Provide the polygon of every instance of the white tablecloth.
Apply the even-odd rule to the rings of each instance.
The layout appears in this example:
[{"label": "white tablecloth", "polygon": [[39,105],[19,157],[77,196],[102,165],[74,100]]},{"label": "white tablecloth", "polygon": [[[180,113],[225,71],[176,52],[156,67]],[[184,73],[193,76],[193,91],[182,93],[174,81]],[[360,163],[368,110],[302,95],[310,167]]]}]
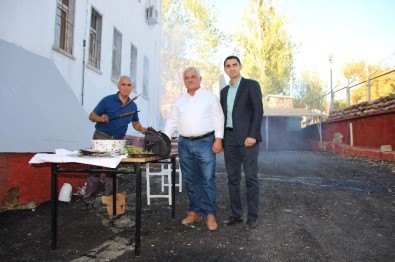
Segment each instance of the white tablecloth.
[{"label": "white tablecloth", "polygon": [[79,156],[78,151],[70,151],[63,149],[56,149],[54,154],[39,153],[34,156],[29,162],[29,164],[53,163],[79,163],[92,165],[105,167],[112,168],[116,168],[122,160],[122,159],[127,157],[127,155],[116,155],[109,157],[103,157],[83,156]]}]

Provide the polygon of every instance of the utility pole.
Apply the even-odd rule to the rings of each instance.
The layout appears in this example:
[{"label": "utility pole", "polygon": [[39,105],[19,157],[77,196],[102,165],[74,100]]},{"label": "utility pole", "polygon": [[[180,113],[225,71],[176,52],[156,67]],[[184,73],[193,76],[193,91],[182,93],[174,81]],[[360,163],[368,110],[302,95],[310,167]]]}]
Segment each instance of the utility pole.
[{"label": "utility pole", "polygon": [[351,79],[347,78],[347,82],[346,95],[346,100],[347,106],[350,106],[350,80]]},{"label": "utility pole", "polygon": [[369,67],[367,64],[365,70],[366,70],[366,74],[368,77],[367,81],[366,82],[366,97],[368,102],[372,101],[371,100],[371,76],[374,74],[370,74],[369,71]]},{"label": "utility pole", "polygon": [[330,108],[329,112],[330,112],[334,110],[334,94],[332,84],[332,67],[333,57],[332,52],[329,56],[330,70],[330,92],[331,96],[330,103]]}]

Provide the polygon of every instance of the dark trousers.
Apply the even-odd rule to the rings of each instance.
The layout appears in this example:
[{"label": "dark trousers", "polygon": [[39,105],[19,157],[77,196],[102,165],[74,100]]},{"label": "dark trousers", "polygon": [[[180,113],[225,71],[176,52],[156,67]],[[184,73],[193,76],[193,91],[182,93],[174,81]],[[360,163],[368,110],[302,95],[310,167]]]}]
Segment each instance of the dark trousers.
[{"label": "dark trousers", "polygon": [[228,184],[230,199],[231,215],[236,218],[242,218],[243,216],[242,198],[241,191],[241,172],[243,167],[245,175],[247,202],[248,211],[247,218],[252,219],[258,219],[259,197],[258,163],[259,144],[258,143],[251,147],[246,147],[243,145],[238,145],[234,137],[233,132],[225,132],[224,143],[224,153],[226,169],[228,176]]},{"label": "dark trousers", "polygon": [[[83,198],[85,203],[90,204],[94,203],[95,202],[95,198],[98,192],[99,187],[99,183],[102,178],[100,173],[89,173],[87,179],[86,191]],[[105,186],[105,190],[104,195],[107,196],[111,195],[113,192],[113,176],[110,174],[103,174],[104,178]],[[112,139],[105,135],[104,133],[95,131],[94,136],[93,134],[93,139]]]}]

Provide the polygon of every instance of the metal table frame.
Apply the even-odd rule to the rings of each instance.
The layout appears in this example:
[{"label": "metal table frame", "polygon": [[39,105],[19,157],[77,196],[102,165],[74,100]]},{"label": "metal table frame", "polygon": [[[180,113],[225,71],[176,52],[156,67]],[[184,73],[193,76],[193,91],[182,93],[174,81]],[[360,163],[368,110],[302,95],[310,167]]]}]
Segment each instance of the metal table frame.
[{"label": "metal table frame", "polygon": [[[57,190],[58,174],[61,173],[108,173],[113,174],[113,215],[117,214],[116,213],[116,174],[136,174],[136,188],[135,192],[136,196],[135,211],[135,256],[140,256],[140,241],[141,219],[141,207],[142,203],[141,194],[142,169],[141,168],[142,164],[149,163],[171,163],[172,169],[171,178],[172,184],[171,188],[172,200],[172,218],[175,219],[175,185],[176,163],[176,158],[177,154],[171,154],[166,157],[158,157],[158,156],[142,158],[124,158],[119,165],[115,168],[98,167],[94,168],[66,168],[62,165],[72,164],[75,165],[80,163],[61,163],[62,167],[60,167],[60,163],[51,163],[51,249],[53,250],[57,249],[57,228],[58,206]],[[133,164],[133,170],[130,168],[126,170],[119,169],[128,164]],[[164,161],[169,160],[171,161]]]}]

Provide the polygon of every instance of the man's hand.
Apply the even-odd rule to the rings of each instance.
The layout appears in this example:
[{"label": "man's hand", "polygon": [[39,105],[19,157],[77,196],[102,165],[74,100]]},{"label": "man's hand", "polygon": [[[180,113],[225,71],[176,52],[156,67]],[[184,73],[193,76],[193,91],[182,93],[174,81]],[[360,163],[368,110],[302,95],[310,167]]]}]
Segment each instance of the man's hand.
[{"label": "man's hand", "polygon": [[214,145],[213,143],[212,149],[215,154],[217,154],[223,151],[222,139],[220,138],[215,138]]},{"label": "man's hand", "polygon": [[132,122],[132,125],[135,130],[142,133],[143,135],[147,130],[147,128],[143,127],[139,121],[136,121]]},{"label": "man's hand", "polygon": [[100,121],[96,121],[99,122],[106,123],[109,122],[109,117],[105,114],[104,114],[98,117],[98,119]]},{"label": "man's hand", "polygon": [[142,134],[146,134],[145,133],[147,130],[147,128],[143,127],[141,127],[140,131]]},{"label": "man's hand", "polygon": [[247,137],[245,141],[245,147],[251,147],[255,145],[256,144],[256,140],[255,138]]}]

